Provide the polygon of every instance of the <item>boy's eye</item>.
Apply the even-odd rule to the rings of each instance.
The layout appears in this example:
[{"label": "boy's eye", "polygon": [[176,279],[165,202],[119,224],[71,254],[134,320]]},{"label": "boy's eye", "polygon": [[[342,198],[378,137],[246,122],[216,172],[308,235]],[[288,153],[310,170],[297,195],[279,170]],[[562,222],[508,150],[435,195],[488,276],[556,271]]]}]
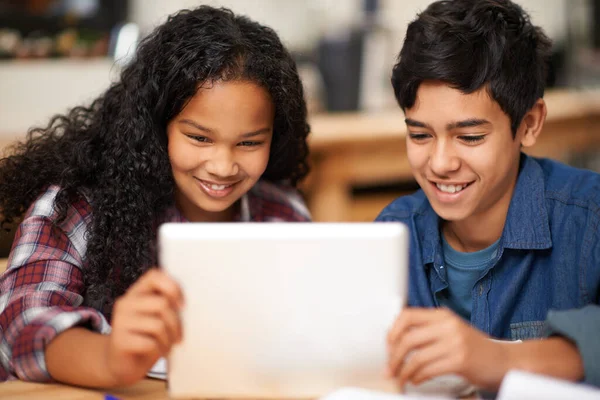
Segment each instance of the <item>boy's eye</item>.
[{"label": "boy's eye", "polygon": [[244,147],[252,147],[261,145],[264,142],[258,141],[245,141],[241,142],[237,145]]},{"label": "boy's eye", "polygon": [[421,133],[409,133],[409,136],[411,140],[416,141],[423,141],[429,138],[430,138],[430,136],[429,134]]},{"label": "boy's eye", "polygon": [[210,139],[204,136],[191,134],[186,134],[187,137],[194,140],[202,143],[206,143],[210,142]]},{"label": "boy's eye", "polygon": [[463,141],[468,143],[471,144],[477,143],[481,141],[485,138],[485,135],[471,135],[467,136],[460,136],[459,138]]}]

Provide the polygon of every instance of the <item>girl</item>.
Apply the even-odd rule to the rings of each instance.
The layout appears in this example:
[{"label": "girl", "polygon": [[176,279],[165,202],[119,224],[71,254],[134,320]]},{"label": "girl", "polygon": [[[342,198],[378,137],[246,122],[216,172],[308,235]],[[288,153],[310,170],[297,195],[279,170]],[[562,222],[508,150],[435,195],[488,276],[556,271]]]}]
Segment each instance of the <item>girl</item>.
[{"label": "girl", "polygon": [[66,115],[55,116],[46,129],[34,129],[9,157],[0,160],[0,220],[4,228],[23,219],[16,233],[7,271],[0,278],[0,381],[17,378],[34,381],[59,381],[80,386],[109,387],[130,384],[144,377],[149,368],[181,338],[178,312],[183,302],[178,286],[155,267],[155,240],[158,224],[168,221],[309,221],[309,214],[294,187],[307,173],[307,121],[302,87],[295,64],[273,30],[227,11],[204,6],[179,12],[142,41],[135,60],[121,73],[121,79],[88,107],[76,107]]}]

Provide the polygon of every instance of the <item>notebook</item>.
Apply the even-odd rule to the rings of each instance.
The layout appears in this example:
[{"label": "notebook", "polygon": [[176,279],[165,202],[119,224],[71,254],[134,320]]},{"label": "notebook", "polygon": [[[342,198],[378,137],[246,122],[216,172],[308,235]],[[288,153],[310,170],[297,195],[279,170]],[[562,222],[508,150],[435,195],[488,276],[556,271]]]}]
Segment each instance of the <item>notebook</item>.
[{"label": "notebook", "polygon": [[522,399],[543,400],[558,400],[567,399],[590,400],[596,400],[600,399],[600,389],[590,386],[578,383],[570,382],[546,376],[515,370],[511,370],[505,377],[501,385],[497,400],[518,400]]}]

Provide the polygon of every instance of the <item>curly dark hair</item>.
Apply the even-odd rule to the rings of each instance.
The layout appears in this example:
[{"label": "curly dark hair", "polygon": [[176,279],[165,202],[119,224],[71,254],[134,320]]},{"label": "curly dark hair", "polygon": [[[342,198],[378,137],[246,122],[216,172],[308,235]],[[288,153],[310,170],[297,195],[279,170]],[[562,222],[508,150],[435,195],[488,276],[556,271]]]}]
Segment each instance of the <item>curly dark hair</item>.
[{"label": "curly dark hair", "polygon": [[192,10],[183,10],[171,16],[140,43],[135,58],[121,73],[120,80],[87,107],[75,107],[66,114],[54,116],[46,128],[31,128],[25,141],[14,146],[7,157],[0,159],[0,221],[3,227],[16,223],[33,201],[51,184],[61,187],[55,202],[59,220],[63,219],[71,202],[84,194],[92,206],[93,216],[89,231],[84,276],[87,290],[86,301],[96,305],[102,299],[113,299],[124,292],[155,260],[151,244],[156,240],[156,221],[174,202],[174,182],[168,156],[166,128],[169,121],[179,113],[202,84],[223,80],[244,80],[253,82],[267,89],[275,106],[274,129],[268,165],[262,178],[273,182],[284,181],[294,187],[308,173],[307,114],[302,85],[294,61],[273,30],[223,8],[201,6]]},{"label": "curly dark hair", "polygon": [[518,5],[508,0],[445,0],[432,3],[408,26],[404,43],[392,72],[392,83],[397,101],[404,110],[413,106],[419,86],[425,80],[440,80],[467,94],[486,86],[490,95],[510,118],[513,137],[523,117],[539,98],[543,97],[549,66],[551,50],[551,41],[540,28],[532,25],[528,14]]}]

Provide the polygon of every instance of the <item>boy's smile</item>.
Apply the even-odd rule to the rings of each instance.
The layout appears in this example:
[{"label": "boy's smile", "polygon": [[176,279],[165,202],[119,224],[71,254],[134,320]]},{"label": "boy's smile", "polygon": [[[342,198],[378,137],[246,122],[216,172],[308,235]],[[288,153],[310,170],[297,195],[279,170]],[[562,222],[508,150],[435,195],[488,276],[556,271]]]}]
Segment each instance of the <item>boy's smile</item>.
[{"label": "boy's smile", "polygon": [[473,182],[459,182],[443,181],[429,180],[430,184],[434,186],[435,190],[434,191],[437,195],[439,201],[443,203],[452,203],[458,201],[462,198],[469,187]]}]

